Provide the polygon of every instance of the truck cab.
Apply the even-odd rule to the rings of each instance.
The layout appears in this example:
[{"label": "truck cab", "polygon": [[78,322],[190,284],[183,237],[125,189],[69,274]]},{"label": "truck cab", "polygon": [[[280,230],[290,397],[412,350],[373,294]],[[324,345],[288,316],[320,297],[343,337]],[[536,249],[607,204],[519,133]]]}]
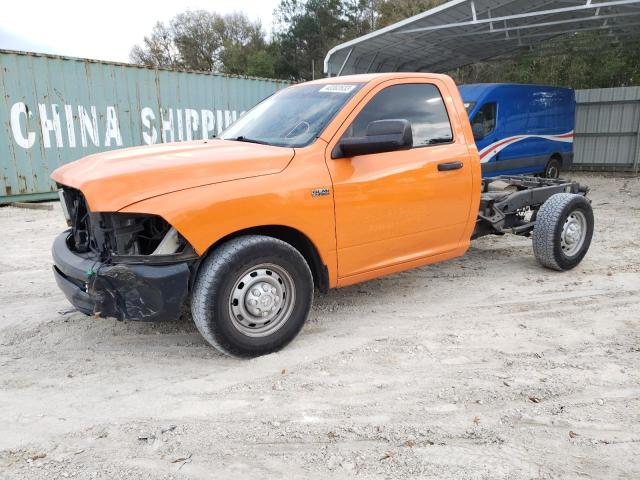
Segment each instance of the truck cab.
[{"label": "truck cab", "polygon": [[535,85],[504,84],[472,84],[459,86],[459,89],[469,116],[474,136],[479,152],[483,177],[490,177],[498,175],[539,175],[549,178],[558,178],[560,171],[568,169],[573,162],[573,144],[575,117],[575,95],[573,89]]}]

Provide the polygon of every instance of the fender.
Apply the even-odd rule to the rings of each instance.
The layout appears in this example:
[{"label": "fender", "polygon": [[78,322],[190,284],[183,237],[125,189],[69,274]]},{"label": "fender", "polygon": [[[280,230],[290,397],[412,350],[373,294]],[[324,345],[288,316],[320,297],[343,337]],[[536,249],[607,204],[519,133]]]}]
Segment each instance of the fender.
[{"label": "fender", "polygon": [[337,265],[333,195],[318,195],[315,191],[327,189],[331,193],[331,181],[323,159],[325,142],[319,141],[313,147],[297,150],[294,158],[286,169],[276,174],[237,180],[192,188],[157,196],[132,204],[120,210],[121,212],[154,214],[162,217],[174,227],[192,246],[198,255],[203,255],[217,242],[240,231],[271,226],[282,226],[298,231],[312,242],[322,262],[328,268],[330,288],[337,284]]}]

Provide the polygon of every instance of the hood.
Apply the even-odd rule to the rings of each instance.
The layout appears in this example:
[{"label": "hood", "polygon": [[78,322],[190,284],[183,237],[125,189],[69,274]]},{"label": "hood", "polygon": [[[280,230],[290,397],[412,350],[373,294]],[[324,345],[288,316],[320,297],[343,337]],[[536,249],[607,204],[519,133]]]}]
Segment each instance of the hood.
[{"label": "hood", "polygon": [[84,195],[91,211],[116,211],[147,198],[199,186],[239,179],[277,173],[284,170],[295,154],[292,148],[268,146],[237,141],[215,140],[196,141],[129,148],[94,154],[56,169],[51,176],[57,183],[80,190]]}]

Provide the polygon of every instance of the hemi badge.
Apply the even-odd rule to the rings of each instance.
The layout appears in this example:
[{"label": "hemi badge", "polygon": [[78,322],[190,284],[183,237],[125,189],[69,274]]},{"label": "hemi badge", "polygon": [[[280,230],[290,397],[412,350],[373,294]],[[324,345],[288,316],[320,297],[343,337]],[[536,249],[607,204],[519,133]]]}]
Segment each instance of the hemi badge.
[{"label": "hemi badge", "polygon": [[330,191],[329,188],[318,188],[320,189],[315,189],[311,191],[312,198],[313,197],[324,196],[329,195]]}]

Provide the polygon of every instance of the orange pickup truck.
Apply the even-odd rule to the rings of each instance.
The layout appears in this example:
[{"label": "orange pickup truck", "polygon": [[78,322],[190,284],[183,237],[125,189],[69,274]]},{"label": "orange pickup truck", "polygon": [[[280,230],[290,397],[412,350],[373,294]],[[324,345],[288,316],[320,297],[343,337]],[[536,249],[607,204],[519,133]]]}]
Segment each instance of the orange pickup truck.
[{"label": "orange pickup truck", "polygon": [[588,250],[593,230],[593,215],[586,188],[573,181],[532,177],[498,177],[482,181],[478,154],[467,115],[455,83],[446,75],[391,73],[330,78],[291,86],[262,101],[215,139],[131,148],[92,155],[57,169],[52,176],[60,188],[61,203],[70,228],[58,236],[53,245],[54,275],[59,286],[76,309],[90,315],[149,321],[176,319],[189,305],[196,326],[209,343],[228,355],[251,357],[279,350],[294,338],[302,327],[312,304],[314,288],[324,291],[464,255],[474,237],[507,233],[532,236],[534,253],[542,265],[558,270],[569,270],[580,262]]}]

